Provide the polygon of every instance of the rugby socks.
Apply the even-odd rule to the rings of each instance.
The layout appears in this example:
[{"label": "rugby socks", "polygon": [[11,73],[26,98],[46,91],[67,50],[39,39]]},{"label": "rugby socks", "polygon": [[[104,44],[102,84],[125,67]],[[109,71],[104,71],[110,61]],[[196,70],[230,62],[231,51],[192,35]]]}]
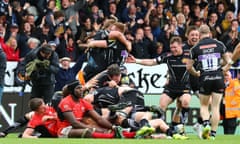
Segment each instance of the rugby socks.
[{"label": "rugby socks", "polygon": [[201,117],[199,116],[197,121],[199,124],[203,124],[203,121]]},{"label": "rugby socks", "polygon": [[210,125],[210,121],[208,120],[204,120],[203,122],[203,126],[206,127],[208,125]]},{"label": "rugby socks", "polygon": [[110,133],[103,133],[97,132],[93,132],[92,135],[93,138],[114,138],[115,137],[115,133],[114,132]]},{"label": "rugby socks", "polygon": [[176,134],[174,133],[184,134],[184,131],[181,131],[181,129],[179,129],[178,125],[183,125],[180,123],[176,122],[172,122],[170,128],[172,132],[172,133]]},{"label": "rugby socks", "polygon": [[172,138],[173,134],[173,132],[169,127],[166,131],[166,135],[169,136],[171,136]]},{"label": "rugby socks", "polygon": [[185,124],[188,118],[189,108],[182,108],[181,111],[181,117],[180,115],[181,119],[181,123],[184,124]]},{"label": "rugby socks", "polygon": [[136,131],[140,129],[140,128],[139,124],[135,121],[131,119],[124,119],[121,124],[122,127],[125,128],[131,128],[131,131]]},{"label": "rugby socks", "polygon": [[140,119],[139,125],[140,123],[140,127],[147,126],[149,126],[149,123],[147,119],[142,119],[141,121]]},{"label": "rugby socks", "polygon": [[210,135],[211,136],[215,137],[216,135],[216,131],[211,130]]}]

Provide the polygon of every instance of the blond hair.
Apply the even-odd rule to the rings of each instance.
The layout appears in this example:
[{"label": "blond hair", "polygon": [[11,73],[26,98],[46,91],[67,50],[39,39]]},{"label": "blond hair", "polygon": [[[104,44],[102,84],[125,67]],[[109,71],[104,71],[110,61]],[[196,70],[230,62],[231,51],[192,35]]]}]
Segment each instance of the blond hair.
[{"label": "blond hair", "polygon": [[[14,49],[16,49],[18,45],[17,46],[17,42],[16,38],[12,36],[6,41],[6,45]],[[13,40],[15,40],[16,42],[16,46],[14,47],[13,48],[11,44]]]}]

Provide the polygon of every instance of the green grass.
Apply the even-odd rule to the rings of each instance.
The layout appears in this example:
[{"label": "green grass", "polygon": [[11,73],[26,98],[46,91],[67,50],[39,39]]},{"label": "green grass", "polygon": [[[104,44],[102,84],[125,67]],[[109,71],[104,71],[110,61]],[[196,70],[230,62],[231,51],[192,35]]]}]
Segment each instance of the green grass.
[{"label": "green grass", "polygon": [[17,138],[17,134],[10,134],[8,137],[0,139],[0,144],[208,144],[212,143],[221,144],[238,144],[240,140],[240,136],[238,135],[217,135],[217,137],[214,141],[210,140],[202,140],[198,139],[196,135],[190,135],[190,139],[188,140],[177,140],[157,139],[79,139],[62,139],[58,138],[48,139],[23,139]]}]

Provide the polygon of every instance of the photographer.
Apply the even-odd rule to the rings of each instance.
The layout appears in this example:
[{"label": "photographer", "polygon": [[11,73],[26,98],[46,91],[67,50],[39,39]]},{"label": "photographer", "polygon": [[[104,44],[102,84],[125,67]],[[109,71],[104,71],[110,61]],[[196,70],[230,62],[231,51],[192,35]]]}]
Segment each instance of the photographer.
[{"label": "photographer", "polygon": [[53,51],[49,45],[42,45],[44,46],[34,49],[28,53],[23,61],[24,66],[25,64],[26,70],[25,77],[26,77],[30,78],[32,85],[31,98],[42,98],[46,104],[47,103],[50,102],[52,96],[54,92],[55,74],[58,72],[59,68],[59,59],[57,53]]}]

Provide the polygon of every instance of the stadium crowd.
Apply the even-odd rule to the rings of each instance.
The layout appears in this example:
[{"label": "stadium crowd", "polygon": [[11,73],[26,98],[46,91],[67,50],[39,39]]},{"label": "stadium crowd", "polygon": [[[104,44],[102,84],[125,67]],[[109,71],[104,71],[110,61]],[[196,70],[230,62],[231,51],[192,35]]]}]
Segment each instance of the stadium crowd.
[{"label": "stadium crowd", "polygon": [[[230,70],[233,79],[239,79],[238,68],[240,62],[230,60],[233,53],[240,41],[240,2],[236,0],[37,0],[0,0],[0,53],[4,52],[7,60],[1,60],[1,65],[4,70],[6,61],[17,61],[19,65],[19,71],[26,81],[30,81],[32,86],[31,97],[29,104],[32,111],[15,122],[16,123],[0,133],[0,137],[4,137],[12,131],[26,124],[27,127],[21,136],[25,138],[50,137],[121,138],[125,137],[146,138],[158,138],[152,133],[163,132],[167,138],[180,139],[188,139],[183,128],[188,116],[191,90],[198,95],[201,103],[201,115],[199,122],[203,128],[198,127],[202,133],[198,135],[204,139],[215,139],[219,116],[218,112],[220,101],[226,87],[221,69],[221,64],[233,65],[234,69]],[[122,65],[126,62],[130,62],[145,65],[154,65],[162,63],[168,64],[169,72],[169,81],[160,100],[160,106],[145,106],[142,93],[138,91],[136,86],[123,71],[127,69]],[[164,120],[164,114],[168,105],[177,99],[176,109],[172,119],[172,123],[168,125]],[[237,115],[228,117],[230,121],[224,120],[226,128],[229,123],[236,122]],[[210,115],[208,111],[208,107],[211,100],[213,113],[210,121]],[[228,89],[226,104],[232,106],[228,102],[232,90]],[[195,88],[190,81],[201,81]],[[197,60],[200,56],[202,61],[212,61],[210,65]],[[206,87],[215,84],[223,84],[218,87]],[[2,95],[2,75],[1,78],[0,95]],[[240,101],[236,98],[238,105],[231,108],[240,107]],[[185,59],[191,59],[193,63],[189,64]],[[88,62],[82,71],[83,62]],[[225,73],[230,67],[223,67]],[[75,62],[74,66],[70,67],[70,62]],[[233,134],[235,131],[229,130],[228,134]],[[232,109],[228,109],[226,113],[230,114]],[[189,79],[190,73],[195,76]],[[238,96],[238,92],[234,90],[235,95]],[[75,80],[78,73],[78,81]]]}]

